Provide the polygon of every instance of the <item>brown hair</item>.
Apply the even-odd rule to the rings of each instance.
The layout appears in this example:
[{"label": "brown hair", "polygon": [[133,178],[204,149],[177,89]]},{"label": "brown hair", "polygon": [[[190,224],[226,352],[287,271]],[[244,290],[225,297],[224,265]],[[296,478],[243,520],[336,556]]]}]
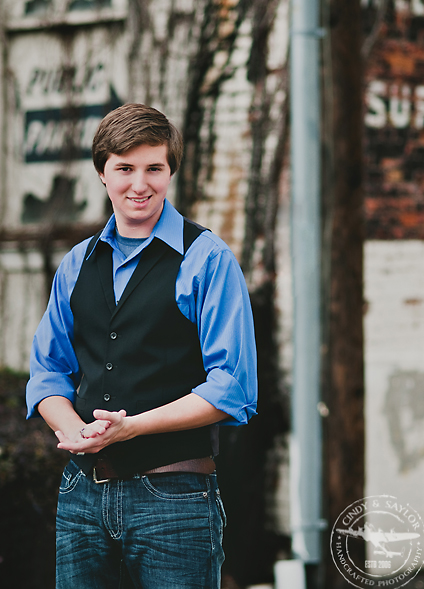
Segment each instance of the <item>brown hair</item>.
[{"label": "brown hair", "polygon": [[183,142],[181,134],[175,126],[159,111],[146,105],[135,103],[128,103],[108,113],[101,122],[94,136],[92,147],[92,155],[95,168],[99,173],[103,173],[105,164],[110,155],[115,154],[120,155],[142,144],[154,146],[167,144],[167,159],[172,175],[177,171],[180,165],[183,153]]}]

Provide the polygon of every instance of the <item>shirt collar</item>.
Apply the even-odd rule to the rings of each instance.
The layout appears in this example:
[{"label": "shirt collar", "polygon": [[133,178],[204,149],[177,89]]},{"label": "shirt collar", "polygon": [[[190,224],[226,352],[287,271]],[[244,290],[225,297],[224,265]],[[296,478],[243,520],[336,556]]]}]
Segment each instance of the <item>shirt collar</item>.
[{"label": "shirt collar", "polygon": [[164,204],[164,208],[160,218],[153,230],[152,236],[160,239],[179,253],[184,254],[184,240],[183,236],[184,226],[184,217],[173,207],[169,201],[165,199]]},{"label": "shirt collar", "polygon": [[[144,243],[142,249],[145,247],[156,237],[161,240],[182,255],[184,252],[184,240],[183,236],[184,224],[184,218],[173,206],[167,199],[165,199],[162,213],[150,236]],[[105,242],[114,247],[115,239],[115,228],[116,224],[114,213],[109,219],[96,242],[88,257],[91,255],[100,240]]]}]

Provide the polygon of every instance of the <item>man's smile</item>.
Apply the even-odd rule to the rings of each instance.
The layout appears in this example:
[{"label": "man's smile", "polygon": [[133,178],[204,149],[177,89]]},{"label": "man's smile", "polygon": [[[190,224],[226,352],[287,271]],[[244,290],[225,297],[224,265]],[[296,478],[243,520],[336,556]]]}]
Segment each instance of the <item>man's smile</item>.
[{"label": "man's smile", "polygon": [[140,203],[146,202],[148,200],[153,196],[151,195],[144,197],[128,197],[131,201],[135,202]]}]

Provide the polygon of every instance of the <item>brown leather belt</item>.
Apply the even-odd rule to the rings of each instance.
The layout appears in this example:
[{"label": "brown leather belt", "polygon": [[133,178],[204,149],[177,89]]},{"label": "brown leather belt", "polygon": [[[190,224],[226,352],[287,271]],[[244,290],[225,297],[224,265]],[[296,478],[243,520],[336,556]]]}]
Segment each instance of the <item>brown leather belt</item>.
[{"label": "brown leather belt", "polygon": [[[212,474],[216,468],[214,460],[208,456],[203,458],[192,459],[166,465],[145,471],[136,473],[142,475],[167,473],[172,472],[184,472],[206,474]],[[116,472],[111,462],[106,458],[98,458],[93,468],[93,480],[97,483],[103,483],[115,479],[131,478],[133,477],[124,477]]]}]

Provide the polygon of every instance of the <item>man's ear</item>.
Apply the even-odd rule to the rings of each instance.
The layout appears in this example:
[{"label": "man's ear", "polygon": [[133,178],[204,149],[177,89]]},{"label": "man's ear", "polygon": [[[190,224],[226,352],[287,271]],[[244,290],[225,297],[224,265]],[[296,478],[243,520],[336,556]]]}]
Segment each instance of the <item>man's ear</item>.
[{"label": "man's ear", "polygon": [[100,173],[98,174],[100,179],[102,183],[106,186],[106,184],[104,176],[102,173]]}]

